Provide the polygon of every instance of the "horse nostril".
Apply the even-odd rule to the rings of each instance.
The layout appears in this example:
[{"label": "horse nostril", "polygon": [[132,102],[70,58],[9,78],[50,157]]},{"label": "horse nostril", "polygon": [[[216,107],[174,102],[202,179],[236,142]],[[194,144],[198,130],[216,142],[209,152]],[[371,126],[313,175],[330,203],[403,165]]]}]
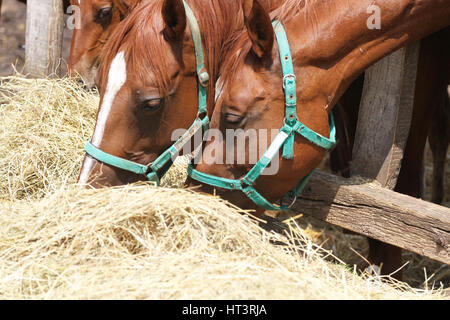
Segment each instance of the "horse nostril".
[{"label": "horse nostril", "polygon": [[79,77],[76,81],[76,82],[83,90],[88,91],[93,91],[95,87],[96,86],[90,86],[84,82],[84,80],[80,78]]},{"label": "horse nostril", "polygon": [[80,78],[79,77],[76,81],[76,82],[79,86],[84,88],[86,86],[84,81]]}]

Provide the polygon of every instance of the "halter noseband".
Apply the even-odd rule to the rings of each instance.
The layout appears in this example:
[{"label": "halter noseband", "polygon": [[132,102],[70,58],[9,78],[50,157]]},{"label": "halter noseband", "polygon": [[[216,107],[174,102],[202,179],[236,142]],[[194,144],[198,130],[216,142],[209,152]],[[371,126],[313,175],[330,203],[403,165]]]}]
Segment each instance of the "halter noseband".
[{"label": "halter noseband", "polygon": [[195,48],[196,64],[198,80],[198,112],[197,117],[191,126],[174,144],[161,154],[158,158],[148,165],[144,165],[112,155],[103,151],[95,146],[89,140],[85,146],[85,150],[88,155],[101,162],[139,175],[144,175],[150,181],[154,181],[158,186],[162,177],[166,172],[168,168],[166,166],[179,152],[182,148],[199,130],[208,128],[209,124],[209,119],[207,115],[207,88],[210,78],[208,72],[206,71],[200,31],[197,21],[193,12],[186,2],[183,1],[185,9]]},{"label": "halter noseband", "polygon": [[[288,40],[283,26],[280,21],[276,20],[272,23],[276,35],[283,73],[283,88],[285,92],[285,123],[269,147],[260,159],[244,177],[238,180],[227,179],[200,172],[194,169],[191,162],[188,168],[188,173],[190,177],[205,184],[229,190],[240,190],[251,200],[259,206],[267,210],[285,210],[290,208],[282,205],[278,206],[271,203],[260,194],[253,186],[256,180],[270,163],[279,150],[283,145],[283,158],[288,159],[293,159],[293,149],[295,134],[296,132],[311,142],[322,148],[329,150],[335,145],[335,128],[333,118],[331,112],[329,117],[330,127],[330,138],[326,138],[307,127],[297,119],[296,78],[294,74],[294,70]],[[312,171],[298,183],[290,192],[295,197],[299,195],[312,174]]]}]

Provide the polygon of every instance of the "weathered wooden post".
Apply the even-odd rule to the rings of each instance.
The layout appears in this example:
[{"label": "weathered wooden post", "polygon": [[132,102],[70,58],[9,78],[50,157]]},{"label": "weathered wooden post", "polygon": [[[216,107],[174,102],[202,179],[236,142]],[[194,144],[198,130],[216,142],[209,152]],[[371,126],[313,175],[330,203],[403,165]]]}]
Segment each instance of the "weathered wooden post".
[{"label": "weathered wooden post", "polygon": [[26,44],[25,53],[25,72],[29,73],[36,76],[57,75],[61,75],[62,47],[64,20],[63,22],[63,4],[61,0],[27,0]]},{"label": "weathered wooden post", "polygon": [[409,133],[413,108],[418,59],[419,55],[420,41],[407,47],[400,49],[371,67],[366,71],[364,87],[360,108],[353,152],[351,174],[375,179],[384,187],[390,189],[395,187],[400,170],[403,153]]}]

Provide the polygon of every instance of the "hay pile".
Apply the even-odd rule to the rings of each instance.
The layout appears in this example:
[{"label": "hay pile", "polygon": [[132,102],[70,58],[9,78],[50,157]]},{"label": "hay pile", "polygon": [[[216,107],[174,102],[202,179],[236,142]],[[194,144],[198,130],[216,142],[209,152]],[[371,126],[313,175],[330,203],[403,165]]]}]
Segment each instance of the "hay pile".
[{"label": "hay pile", "polygon": [[294,234],[305,245],[295,247],[288,238],[263,231],[248,217],[219,199],[193,193],[187,190],[159,189],[148,186],[134,186],[100,191],[72,188],[33,202],[4,202],[0,208],[0,298],[77,298],[100,299],[105,298],[196,299],[280,299],[302,299],[435,298],[440,296],[429,292],[415,292],[397,283],[398,290],[373,278],[363,279],[341,265],[329,263],[320,258],[320,250],[298,233]]},{"label": "hay pile", "polygon": [[61,188],[62,186],[75,182],[77,177],[83,156],[82,150],[85,143],[92,133],[98,106],[98,96],[85,92],[77,85],[68,79],[57,81],[51,81],[43,79],[33,80],[15,76],[1,78],[0,89],[0,199],[36,199]]},{"label": "hay pile", "polygon": [[[326,299],[443,299],[442,290],[417,290],[397,282],[383,283],[379,277],[360,276],[344,264],[330,262],[324,259],[329,253],[313,243],[301,229],[293,225],[286,236],[265,231],[246,213],[215,197],[195,193],[190,190],[137,185],[99,190],[84,190],[74,185],[83,154],[82,147],[92,131],[98,100],[97,95],[84,93],[71,80],[27,80],[20,77],[0,78],[0,175],[0,299],[76,299],[80,298],[95,299]],[[185,174],[182,163],[171,172],[167,185],[179,185]]]}]

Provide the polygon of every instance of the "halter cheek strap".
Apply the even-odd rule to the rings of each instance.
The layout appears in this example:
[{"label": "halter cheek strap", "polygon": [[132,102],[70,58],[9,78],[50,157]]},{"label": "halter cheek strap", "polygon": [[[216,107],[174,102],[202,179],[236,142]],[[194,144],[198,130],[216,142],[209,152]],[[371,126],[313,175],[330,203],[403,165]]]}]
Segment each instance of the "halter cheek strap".
[{"label": "halter cheek strap", "polygon": [[187,18],[191,32],[195,48],[196,64],[198,80],[198,112],[197,117],[189,129],[170,147],[166,150],[155,160],[151,163],[147,165],[140,164],[132,161],[115,156],[103,151],[95,146],[89,141],[85,144],[85,152],[95,159],[101,162],[117,168],[137,174],[146,176],[147,179],[159,185],[162,177],[170,166],[167,166],[167,163],[171,165],[172,159],[178,155],[184,145],[200,130],[206,130],[209,126],[209,119],[207,115],[207,88],[210,78],[205,66],[200,30],[197,21],[193,12],[186,2],[183,1]]},{"label": "halter cheek strap", "polygon": [[[273,25],[277,40],[283,73],[283,88],[285,92],[285,123],[269,147],[260,159],[244,177],[238,180],[227,179],[211,175],[195,170],[191,163],[188,168],[188,173],[190,177],[203,183],[228,190],[240,190],[251,200],[259,206],[267,210],[285,210],[290,208],[285,206],[278,206],[271,203],[260,194],[253,186],[256,180],[268,166],[279,150],[283,147],[283,157],[287,159],[293,159],[293,149],[295,134],[298,134],[320,147],[328,150],[335,145],[335,128],[333,119],[331,113],[329,118],[330,134],[330,138],[326,138],[307,127],[297,119],[296,76],[295,78],[292,58],[286,34],[283,26],[280,21],[274,20]],[[305,177],[292,189],[288,195],[298,196],[301,192],[312,174],[312,172]]]}]

